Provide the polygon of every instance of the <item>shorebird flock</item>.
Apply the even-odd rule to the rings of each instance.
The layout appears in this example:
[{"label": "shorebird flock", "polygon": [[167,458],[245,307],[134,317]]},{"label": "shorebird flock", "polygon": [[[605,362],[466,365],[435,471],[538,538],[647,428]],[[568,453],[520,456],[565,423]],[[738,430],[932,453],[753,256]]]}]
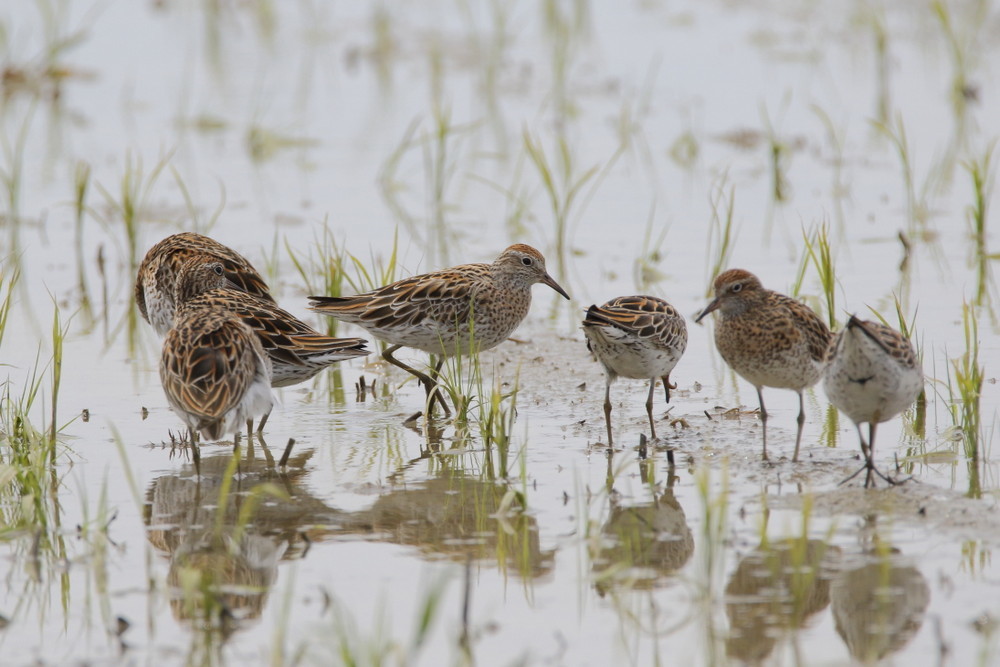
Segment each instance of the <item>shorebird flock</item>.
[{"label": "shorebird flock", "polygon": [[[169,405],[187,427],[196,453],[198,435],[210,441],[252,430],[256,418],[261,432],[276,401],[272,389],[305,382],[333,363],[369,354],[365,339],[327,337],[278,306],[263,278],[242,255],[206,236],[180,232],[150,247],[138,270],[134,294],[140,313],[163,339],[159,374]],[[822,380],[828,400],[855,423],[865,464],[848,480],[865,471],[865,488],[880,478],[893,485],[899,481],[877,470],[873,456],[876,427],[907,409],[923,390],[923,375],[913,346],[903,334],[885,325],[852,317],[835,335],[815,312],[799,301],[763,287],[758,277],[743,269],[729,269],[714,279],[714,298],[697,317],[698,323],[715,311],[714,342],[725,363],[757,390],[762,430],[762,458],[767,461],[767,418],[762,388],[790,389],[797,392],[800,404],[793,462],[798,461],[805,415],[802,392]],[[515,243],[490,263],[465,264],[407,278],[355,296],[309,296],[311,310],[358,326],[388,345],[382,359],[412,374],[424,388],[427,414],[438,404],[446,415],[452,413],[439,383],[445,359],[492,349],[507,340],[529,312],[533,284],[543,283],[568,300],[570,295],[547,273],[544,256],[532,246]],[[649,380],[646,408],[651,436],[656,439],[653,398],[659,380],[670,403],[671,373],[687,348],[688,334],[684,317],[669,303],[652,295],[620,296],[587,309],[581,325],[590,351],[603,367],[606,377],[604,408],[608,447],[613,447],[611,385],[618,377]],[[425,351],[435,360],[425,373],[400,361],[393,354],[404,347]],[[867,440],[860,425],[868,424]]]}]

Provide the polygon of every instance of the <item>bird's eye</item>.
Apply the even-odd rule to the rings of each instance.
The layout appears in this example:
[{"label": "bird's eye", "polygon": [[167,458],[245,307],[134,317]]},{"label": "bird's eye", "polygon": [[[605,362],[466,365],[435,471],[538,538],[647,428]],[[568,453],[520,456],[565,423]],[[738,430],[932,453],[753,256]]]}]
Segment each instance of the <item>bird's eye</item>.
[{"label": "bird's eye", "polygon": [[532,259],[529,257],[523,257],[521,261],[523,265],[527,266],[531,266],[532,264]]},{"label": "bird's eye", "polygon": [[743,283],[737,283],[732,286],[731,291],[733,293],[737,293],[741,291],[743,287]]},{"label": "bird's eye", "polygon": [[216,265],[213,269],[214,273],[219,276],[222,276],[224,272],[223,269],[220,265]]}]

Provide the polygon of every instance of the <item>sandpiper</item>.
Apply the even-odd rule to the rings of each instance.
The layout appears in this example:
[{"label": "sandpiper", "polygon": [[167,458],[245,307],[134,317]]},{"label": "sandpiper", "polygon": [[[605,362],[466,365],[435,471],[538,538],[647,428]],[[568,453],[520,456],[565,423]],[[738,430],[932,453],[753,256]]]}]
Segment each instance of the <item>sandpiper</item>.
[{"label": "sandpiper", "polygon": [[[201,309],[220,309],[234,314],[256,334],[272,365],[271,387],[285,387],[308,380],[328,366],[340,361],[369,354],[364,338],[336,338],[323,335],[271,301],[243,291],[229,281],[223,263],[209,255],[196,255],[187,259],[181,267],[175,285],[174,302],[178,304],[178,313]],[[269,411],[260,421],[257,431],[261,433],[269,415]]]},{"label": "sandpiper", "polygon": [[767,461],[766,436],[767,414],[762,394],[762,387],[793,389],[798,395],[800,407],[793,462],[797,461],[805,418],[803,391],[817,382],[822,375],[832,333],[815,312],[797,300],[764,288],[756,276],[744,269],[730,269],[719,275],[714,282],[715,297],[695,321],[699,322],[712,311],[719,310],[720,314],[715,330],[715,343],[722,357],[736,373],[755,386],[758,395],[763,436],[763,459]]},{"label": "sandpiper", "polygon": [[238,434],[243,424],[248,423],[256,416],[271,411],[274,399],[271,387],[271,364],[262,347],[259,338],[235,315],[219,308],[180,310],[164,341],[160,366],[160,378],[169,404],[189,428],[196,457],[198,452],[195,433],[199,432],[208,440],[219,440],[227,433]]},{"label": "sandpiper", "polygon": [[[382,354],[385,360],[417,377],[426,390],[428,412],[436,399],[448,415],[450,410],[436,388],[440,370],[446,357],[473,353],[493,348],[506,340],[527,314],[530,305],[532,285],[541,281],[569,300],[568,293],[547,273],[543,254],[528,245],[516,244],[507,248],[491,263],[467,264],[407,278],[366,293],[345,297],[309,296],[314,311],[360,326],[376,337],[391,344]],[[397,360],[392,354],[401,347],[412,347],[439,357],[429,376]]]},{"label": "sandpiper", "polygon": [[[923,375],[911,342],[899,332],[885,325],[852,316],[843,330],[838,333],[828,351],[828,364],[824,378],[824,389],[831,403],[855,423],[866,464],[844,482],[852,479],[863,470],[867,471],[865,488],[874,483],[874,474],[892,484],[897,482],[877,470],[874,464],[873,451],[877,425],[894,417],[913,403],[923,389]],[[869,423],[869,433],[867,442],[862,434],[861,423]]]},{"label": "sandpiper", "polygon": [[149,249],[139,267],[134,290],[135,299],[142,317],[150,323],[159,335],[166,335],[174,322],[174,288],[181,266],[192,256],[210,256],[222,263],[227,279],[239,289],[268,301],[273,301],[267,285],[261,276],[244,257],[228,247],[208,237],[196,233],[186,232],[172,235],[162,240]]},{"label": "sandpiper", "polygon": [[592,305],[587,311],[583,326],[588,348],[603,366],[606,374],[606,384],[604,409],[609,447],[613,446],[611,415],[610,386],[619,376],[634,379],[649,379],[649,391],[646,406],[652,437],[656,438],[652,409],[655,384],[658,379],[662,380],[668,404],[671,387],[669,375],[684,352],[687,344],[687,332],[684,318],[666,301],[652,296],[625,296],[613,299],[601,306]]}]

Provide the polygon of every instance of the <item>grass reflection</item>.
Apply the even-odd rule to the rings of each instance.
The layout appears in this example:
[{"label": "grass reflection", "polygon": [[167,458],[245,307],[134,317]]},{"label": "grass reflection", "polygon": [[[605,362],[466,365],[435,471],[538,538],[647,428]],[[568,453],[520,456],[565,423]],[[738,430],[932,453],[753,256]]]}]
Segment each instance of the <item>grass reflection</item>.
[{"label": "grass reflection", "polygon": [[753,665],[767,660],[783,637],[793,634],[805,626],[810,618],[827,607],[830,602],[831,563],[839,557],[840,550],[821,540],[796,537],[762,544],[741,559],[726,585],[726,612],[730,625],[730,634],[726,641],[726,653],[730,657]]}]

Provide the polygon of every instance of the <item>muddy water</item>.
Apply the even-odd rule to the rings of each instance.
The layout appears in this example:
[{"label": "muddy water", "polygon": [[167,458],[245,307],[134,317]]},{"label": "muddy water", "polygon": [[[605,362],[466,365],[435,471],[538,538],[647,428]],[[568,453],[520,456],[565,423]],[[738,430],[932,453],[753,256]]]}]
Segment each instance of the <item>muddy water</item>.
[{"label": "muddy water", "polygon": [[[1000,130],[994,79],[996,10],[987,3],[947,3],[944,14],[911,3],[801,4],[550,3],[546,5],[423,3],[418,6],[77,2],[5,7],[4,152],[3,272],[22,271],[0,349],[11,397],[44,380],[29,417],[39,430],[49,422],[52,303],[68,326],[57,409],[61,429],[43,527],[15,523],[28,499],[3,468],[3,662],[273,663],[840,664],[888,659],[909,664],[990,664],[996,657],[997,588],[991,550],[998,544],[995,368],[998,350],[990,235],[978,247],[968,227],[974,181],[966,164],[983,160]],[[170,232],[198,228],[237,248],[267,273],[283,306],[304,317],[308,291],[291,257],[319,259],[324,231],[366,265],[386,263],[398,234],[398,275],[492,257],[513,240],[537,245],[575,301],[567,307],[542,286],[518,340],[481,356],[486,401],[493,386],[519,389],[508,444],[486,446],[478,421],[403,424],[421,405],[419,389],[372,358],[340,365],[339,374],[285,390],[264,437],[236,463],[227,444],[204,446],[200,470],[170,439],[181,423],[168,409],[156,375],[160,342],[142,321],[130,328],[132,247],[139,253]],[[928,381],[925,425],[909,413],[879,428],[878,462],[915,480],[892,489],[837,484],[860,465],[856,434],[845,418],[834,421],[821,390],[809,392],[802,462],[791,464],[797,403],[792,392],[768,391],[770,465],[762,464],[755,393],[714,354],[710,327],[690,322],[704,305],[730,200],[733,244],[725,265],[749,268],[774,290],[795,290],[808,234],[827,221],[836,265],[836,318],[876,309],[895,322],[894,296],[913,325]],[[603,442],[603,375],[587,354],[577,326],[583,306],[635,291],[663,295],[689,317],[690,343],[672,378],[679,384],[668,412],[656,395],[659,441],[637,451],[645,423],[643,382],[621,381],[612,388],[618,449],[610,458]],[[979,362],[984,368],[977,463],[967,459],[953,411],[958,395],[953,363],[968,349],[962,304],[977,302]],[[131,244],[122,221],[123,180],[132,183],[140,218]],[[91,169],[79,228],[74,209],[74,172],[83,163]],[[809,265],[799,291],[810,304],[825,309],[816,269]],[[528,144],[543,152],[557,193],[554,208]],[[377,390],[360,401],[352,387],[363,375]],[[286,466],[278,465],[289,437],[296,439]]]}]

